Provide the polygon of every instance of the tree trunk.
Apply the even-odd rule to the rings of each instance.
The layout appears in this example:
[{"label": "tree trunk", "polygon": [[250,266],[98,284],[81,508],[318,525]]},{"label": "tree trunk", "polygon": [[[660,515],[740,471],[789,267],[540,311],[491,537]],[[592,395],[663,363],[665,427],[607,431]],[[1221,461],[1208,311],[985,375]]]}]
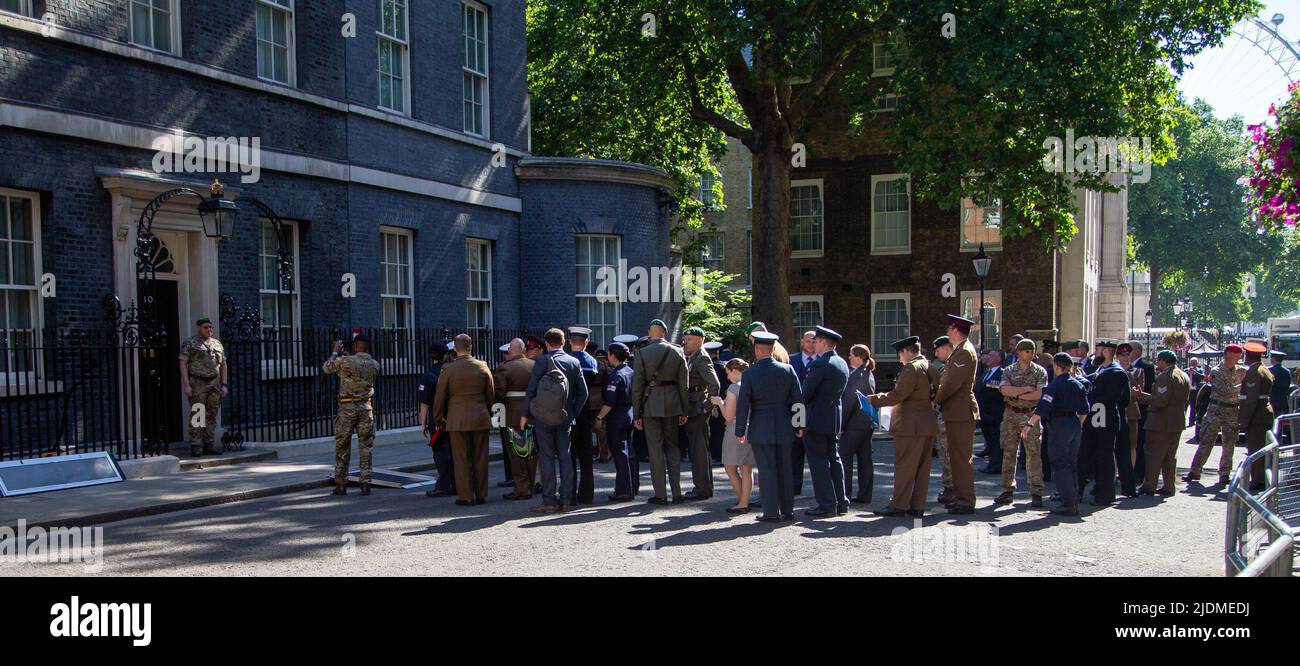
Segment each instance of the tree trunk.
[{"label": "tree trunk", "polygon": [[790,241],[789,237],[790,183],[792,138],[779,119],[755,124],[754,131],[755,155],[758,161],[757,213],[754,217],[752,230],[753,256],[751,280],[753,295],[752,305],[753,319],[765,323],[769,331],[778,334],[788,349],[797,349],[798,333],[793,330],[789,292]]},{"label": "tree trunk", "polygon": [[1152,327],[1159,327],[1161,320],[1159,310],[1159,285],[1163,272],[1158,268],[1152,266],[1149,271],[1151,284],[1150,295],[1148,306],[1152,314]]}]

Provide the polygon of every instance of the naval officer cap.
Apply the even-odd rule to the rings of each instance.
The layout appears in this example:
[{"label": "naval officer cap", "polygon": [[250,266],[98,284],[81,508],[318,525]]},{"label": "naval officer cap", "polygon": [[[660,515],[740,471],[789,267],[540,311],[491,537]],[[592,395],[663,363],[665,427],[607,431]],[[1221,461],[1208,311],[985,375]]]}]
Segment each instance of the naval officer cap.
[{"label": "naval officer cap", "polygon": [[967,334],[975,322],[967,318],[951,314],[947,314],[948,327],[956,329]]},{"label": "naval officer cap", "polygon": [[774,345],[780,337],[775,334],[764,331],[756,331],[752,333],[755,344],[769,346]]},{"label": "naval officer cap", "polygon": [[838,332],[824,326],[818,325],[814,327],[814,329],[816,336],[828,339],[838,343],[843,339],[843,336]]},{"label": "naval officer cap", "polygon": [[639,338],[638,336],[629,334],[621,334],[614,336],[613,341],[627,345],[635,344]]},{"label": "naval officer cap", "polygon": [[571,337],[575,337],[588,338],[593,330],[589,328],[578,326],[570,326],[567,330]]},{"label": "naval officer cap", "polygon": [[891,346],[896,352],[919,344],[921,339],[917,336],[912,336],[896,341]]},{"label": "naval officer cap", "polygon": [[1105,348],[1118,349],[1119,342],[1116,339],[1106,338],[1098,338],[1095,345],[1099,348]]},{"label": "naval officer cap", "polygon": [[1274,358],[1279,358],[1284,359],[1286,356],[1286,352],[1279,350],[1271,350],[1269,353],[1270,356]]},{"label": "naval officer cap", "polygon": [[703,344],[703,348],[707,351],[714,351],[719,349],[722,347],[722,343],[718,341],[711,341]]},{"label": "naval officer cap", "polygon": [[508,352],[510,348],[510,343],[506,343],[499,346],[499,351],[505,353],[503,352]]},{"label": "naval officer cap", "polygon": [[932,341],[932,348],[936,350],[944,346],[950,345],[951,341],[948,336],[944,335],[945,336],[940,336]]}]

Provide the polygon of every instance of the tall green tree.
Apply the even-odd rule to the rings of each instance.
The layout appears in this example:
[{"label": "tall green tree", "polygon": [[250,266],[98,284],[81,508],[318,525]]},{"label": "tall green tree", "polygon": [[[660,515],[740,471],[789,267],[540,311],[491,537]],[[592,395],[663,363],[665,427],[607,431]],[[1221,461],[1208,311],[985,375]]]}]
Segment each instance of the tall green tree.
[{"label": "tall green tree", "polygon": [[[699,172],[701,161],[719,150],[718,131],[741,141],[756,158],[753,252],[754,315],[784,333],[791,333],[789,298],[789,183],[805,146],[798,146],[814,120],[848,136],[887,115],[899,169],[913,174],[913,190],[919,198],[954,206],[963,195],[1000,195],[1005,207],[1003,234],[1040,233],[1048,246],[1061,246],[1074,235],[1070,184],[1103,186],[1100,175],[1052,173],[1043,168],[1044,141],[1073,129],[1076,135],[1149,137],[1156,156],[1166,154],[1175,78],[1187,56],[1220,41],[1235,21],[1258,5],[1252,0],[1133,0],[1093,3],[1064,0],[745,0],[534,0],[529,7],[530,75],[537,145],[549,152],[635,159],[666,167],[675,173]],[[901,43],[893,82],[904,96],[898,114],[870,114],[881,85],[870,76],[874,44]]]},{"label": "tall green tree", "polygon": [[[1172,132],[1177,154],[1154,172],[1150,183],[1131,187],[1129,199],[1129,231],[1135,245],[1137,262],[1150,270],[1153,286],[1150,308],[1157,326],[1173,324],[1172,300],[1188,296],[1201,313],[1201,322],[1218,326],[1242,320],[1261,321],[1279,310],[1289,311],[1300,294],[1300,269],[1292,267],[1300,257],[1295,231],[1282,228],[1259,229],[1251,220],[1242,179],[1247,172],[1246,159],[1248,148],[1242,118],[1217,119],[1211,106],[1199,99],[1189,105],[1179,100]],[[1249,299],[1241,293],[1244,276],[1255,274],[1257,298]]]}]

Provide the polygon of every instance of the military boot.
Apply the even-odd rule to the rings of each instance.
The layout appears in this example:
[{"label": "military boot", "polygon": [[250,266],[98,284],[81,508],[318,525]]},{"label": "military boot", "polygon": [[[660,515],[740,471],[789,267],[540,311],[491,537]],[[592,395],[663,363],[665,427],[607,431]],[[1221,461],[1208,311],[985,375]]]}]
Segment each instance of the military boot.
[{"label": "military boot", "polygon": [[952,488],[945,487],[942,492],[937,498],[936,501],[941,504],[947,504],[956,498]]},{"label": "military boot", "polygon": [[1043,500],[1042,496],[1034,493],[1031,497],[1031,507],[1037,508],[1041,508],[1043,505]]},{"label": "military boot", "polygon": [[334,489],[332,493],[334,495],[347,495],[346,484],[336,484]]},{"label": "military boot", "polygon": [[369,482],[360,482],[360,495],[367,496],[371,494],[371,486]]},{"label": "military boot", "polygon": [[1000,505],[1005,505],[1010,504],[1013,500],[1013,492],[1008,490],[1003,492],[994,499],[994,503]]}]

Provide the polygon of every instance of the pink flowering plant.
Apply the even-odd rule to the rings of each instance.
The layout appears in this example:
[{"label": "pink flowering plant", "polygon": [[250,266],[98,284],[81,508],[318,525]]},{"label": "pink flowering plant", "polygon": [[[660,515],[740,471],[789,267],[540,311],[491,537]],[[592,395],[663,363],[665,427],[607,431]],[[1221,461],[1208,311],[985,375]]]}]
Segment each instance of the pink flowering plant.
[{"label": "pink flowering plant", "polygon": [[1249,174],[1242,184],[1246,186],[1246,201],[1252,211],[1252,217],[1262,233],[1266,227],[1296,227],[1300,220],[1300,130],[1300,83],[1293,83],[1289,85],[1289,97],[1281,107],[1269,105],[1270,120],[1260,124],[1249,126],[1251,145],[1247,160]]},{"label": "pink flowering plant", "polygon": [[1162,341],[1165,348],[1177,351],[1189,351],[1192,347],[1191,339],[1185,330],[1175,330],[1165,335]]}]

